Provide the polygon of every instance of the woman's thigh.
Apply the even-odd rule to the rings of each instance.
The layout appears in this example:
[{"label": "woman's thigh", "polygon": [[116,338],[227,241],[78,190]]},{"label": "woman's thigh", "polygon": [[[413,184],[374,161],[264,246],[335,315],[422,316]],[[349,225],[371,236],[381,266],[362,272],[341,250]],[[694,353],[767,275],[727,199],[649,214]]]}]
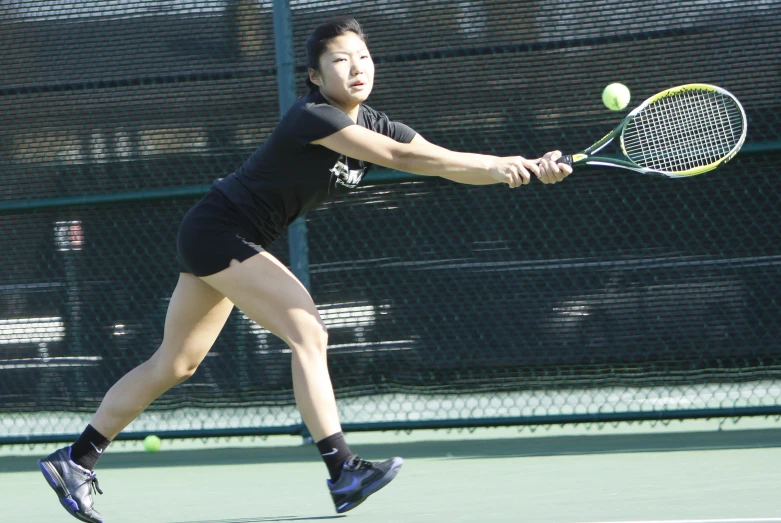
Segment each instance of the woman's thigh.
[{"label": "woman's thigh", "polygon": [[326,331],[315,305],[308,291],[294,275],[280,262],[268,252],[262,252],[241,262],[234,260],[227,269],[201,279],[232,301],[241,310],[256,322],[294,347],[304,345],[323,344],[326,336]]},{"label": "woman's thigh", "polygon": [[182,273],[170,300],[165,320],[164,342],[152,358],[161,361],[191,367],[200,363],[209,351],[226,322],[233,308],[233,303],[222,294],[192,274]]}]

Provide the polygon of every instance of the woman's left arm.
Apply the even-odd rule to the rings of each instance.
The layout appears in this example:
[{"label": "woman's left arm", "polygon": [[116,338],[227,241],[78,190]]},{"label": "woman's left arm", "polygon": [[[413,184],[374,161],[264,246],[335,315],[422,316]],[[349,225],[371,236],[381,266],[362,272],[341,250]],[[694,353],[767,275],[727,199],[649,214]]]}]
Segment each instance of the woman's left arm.
[{"label": "woman's left arm", "polygon": [[[537,176],[544,184],[555,183],[562,180],[572,172],[571,167],[559,164],[555,161],[563,154],[559,151],[552,151],[545,154],[539,161],[540,172]],[[440,176],[458,183],[474,185],[486,185],[496,182],[482,179],[460,173],[448,173]],[[417,134],[411,143],[426,144],[427,147],[443,148],[425,140],[420,134]]]},{"label": "woman's left arm", "polygon": [[529,160],[519,156],[513,157],[501,157],[471,153],[456,152],[431,143],[418,134],[410,143],[400,143],[387,137],[357,125],[351,125],[331,135],[313,142],[355,159],[367,161],[382,166],[416,174],[438,176],[465,184],[478,185],[497,183],[505,183],[511,187],[517,187],[529,183],[531,172],[545,183],[554,183],[564,178],[571,170],[570,166],[556,164],[551,158],[555,158],[558,151],[551,152],[540,160]]}]

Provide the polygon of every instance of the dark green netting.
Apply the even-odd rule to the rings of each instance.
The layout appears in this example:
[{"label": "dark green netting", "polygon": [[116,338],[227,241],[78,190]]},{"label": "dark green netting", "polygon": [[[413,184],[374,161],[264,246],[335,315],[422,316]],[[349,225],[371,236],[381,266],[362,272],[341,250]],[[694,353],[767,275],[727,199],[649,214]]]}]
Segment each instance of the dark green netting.
[{"label": "dark green netting", "polygon": [[[780,412],[781,246],[778,164],[781,159],[781,1],[662,2],[368,1],[291,1],[299,93],[303,95],[303,41],[317,23],[348,11],[363,22],[378,71],[370,105],[415,128],[429,140],[461,151],[534,156],[554,148],[573,153],[604,135],[624,115],[601,106],[601,89],[613,80],[633,90],[630,107],[662,89],[689,82],[715,83],[731,91],[744,103],[750,125],[745,151],[720,170],[687,180],[655,179],[617,170],[585,169],[557,186],[532,185],[513,191],[500,187],[467,187],[436,179],[375,184],[378,173],[354,193],[307,214],[311,290],[330,330],[330,368],[348,426],[395,423],[400,427],[449,421],[469,425],[507,420],[575,420],[584,415],[654,417],[751,409]],[[0,7],[0,349],[0,440],[76,432],[113,382],[153,353],[160,341],[167,300],[176,282],[175,235],[180,219],[211,180],[234,171],[274,127],[279,115],[271,1],[4,1]],[[244,427],[260,433],[296,424],[286,346],[236,311],[195,377],[163,396],[135,427],[198,433]],[[272,252],[289,263],[288,237],[281,238]]]}]

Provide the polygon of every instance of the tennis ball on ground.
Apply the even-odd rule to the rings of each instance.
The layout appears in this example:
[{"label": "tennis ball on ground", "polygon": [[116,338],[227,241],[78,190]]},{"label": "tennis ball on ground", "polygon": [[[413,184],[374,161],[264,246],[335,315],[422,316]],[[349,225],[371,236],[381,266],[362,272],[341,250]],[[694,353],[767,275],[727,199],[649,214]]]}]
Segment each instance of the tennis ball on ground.
[{"label": "tennis ball on ground", "polygon": [[160,438],[154,435],[149,435],[144,439],[143,444],[145,450],[150,453],[154,453],[158,452],[161,448],[161,443],[162,443]]},{"label": "tennis ball on ground", "polygon": [[603,89],[602,99],[605,106],[610,109],[616,111],[624,109],[628,104],[630,100],[630,91],[623,83],[611,83]]}]

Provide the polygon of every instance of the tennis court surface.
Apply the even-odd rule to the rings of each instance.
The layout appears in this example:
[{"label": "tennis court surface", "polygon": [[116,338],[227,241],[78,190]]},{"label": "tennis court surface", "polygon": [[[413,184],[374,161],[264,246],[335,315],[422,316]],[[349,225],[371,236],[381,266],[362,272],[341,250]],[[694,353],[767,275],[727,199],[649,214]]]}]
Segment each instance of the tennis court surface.
[{"label": "tennis court surface", "polygon": [[[381,443],[359,443],[353,446],[365,457],[373,460],[401,454],[406,460],[400,475],[391,485],[345,516],[335,514],[325,484],[326,472],[311,446],[270,446],[169,450],[152,455],[119,448],[103,457],[98,470],[103,496],[96,496],[96,506],[110,523],[233,523],[348,520],[356,522],[473,522],[618,523],[758,523],[781,522],[778,488],[781,483],[781,429],[557,436],[483,437],[473,434],[428,441],[414,441],[403,435]],[[4,494],[4,522],[41,522],[76,521],[64,512],[37,470],[35,452],[25,451],[25,455],[0,456],[0,489]]]}]

